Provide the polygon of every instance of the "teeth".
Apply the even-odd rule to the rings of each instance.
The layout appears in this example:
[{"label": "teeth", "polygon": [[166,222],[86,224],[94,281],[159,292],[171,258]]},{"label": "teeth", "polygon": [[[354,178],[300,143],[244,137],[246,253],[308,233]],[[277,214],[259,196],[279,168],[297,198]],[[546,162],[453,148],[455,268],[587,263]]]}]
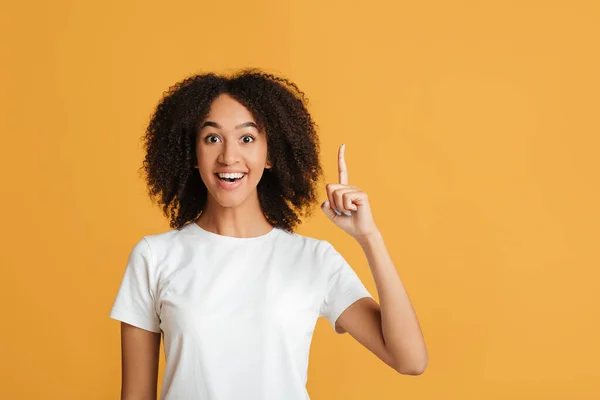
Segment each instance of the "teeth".
[{"label": "teeth", "polygon": [[233,179],[236,178],[241,178],[246,174],[242,173],[218,173],[218,176],[221,178]]}]

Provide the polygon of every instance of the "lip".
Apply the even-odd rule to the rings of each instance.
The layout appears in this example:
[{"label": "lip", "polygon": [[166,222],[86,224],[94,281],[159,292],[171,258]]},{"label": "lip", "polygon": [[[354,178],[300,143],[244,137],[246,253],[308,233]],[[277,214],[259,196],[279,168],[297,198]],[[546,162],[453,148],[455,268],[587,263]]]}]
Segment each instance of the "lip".
[{"label": "lip", "polygon": [[219,179],[219,178],[215,173],[215,177],[217,181],[218,186],[222,189],[227,191],[231,191],[234,190],[240,186],[247,178],[247,173],[244,173],[244,177],[240,179],[233,183],[227,183]]}]

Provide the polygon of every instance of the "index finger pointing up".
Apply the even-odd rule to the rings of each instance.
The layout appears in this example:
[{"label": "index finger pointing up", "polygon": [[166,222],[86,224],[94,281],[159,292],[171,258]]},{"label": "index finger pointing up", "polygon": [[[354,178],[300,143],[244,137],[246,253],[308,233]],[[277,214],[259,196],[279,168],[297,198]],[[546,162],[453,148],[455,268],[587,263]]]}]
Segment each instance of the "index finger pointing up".
[{"label": "index finger pointing up", "polygon": [[339,183],[342,184],[347,185],[348,183],[348,173],[344,156],[345,154],[345,144],[342,144],[339,149],[338,152],[338,165],[339,179]]}]

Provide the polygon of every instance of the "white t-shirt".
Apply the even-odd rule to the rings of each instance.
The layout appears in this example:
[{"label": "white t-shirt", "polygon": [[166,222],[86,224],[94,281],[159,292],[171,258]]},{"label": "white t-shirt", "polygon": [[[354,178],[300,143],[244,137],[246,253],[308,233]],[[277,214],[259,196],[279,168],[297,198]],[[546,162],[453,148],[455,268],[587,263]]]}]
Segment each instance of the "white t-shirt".
[{"label": "white t-shirt", "polygon": [[143,237],[131,252],[110,317],[152,332],[162,332],[166,363],[160,400],[222,400],[309,399],[306,389],[309,350],[317,318],[324,315],[335,328],[335,321],[348,306],[363,297],[372,297],[350,266],[330,243],[275,228],[262,236],[250,238],[235,238],[208,232],[193,222],[182,228]]}]

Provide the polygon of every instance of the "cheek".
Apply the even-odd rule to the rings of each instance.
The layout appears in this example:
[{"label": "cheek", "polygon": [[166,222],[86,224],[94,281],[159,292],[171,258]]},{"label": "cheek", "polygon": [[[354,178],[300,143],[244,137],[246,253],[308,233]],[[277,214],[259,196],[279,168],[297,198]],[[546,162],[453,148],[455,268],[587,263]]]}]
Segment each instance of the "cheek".
[{"label": "cheek", "polygon": [[212,174],[213,166],[210,162],[210,156],[204,152],[199,149],[197,149],[196,153],[196,157],[198,169],[197,170],[200,174],[203,179],[204,180]]},{"label": "cheek", "polygon": [[200,171],[199,173],[202,181],[206,187],[207,187],[211,186],[209,184],[211,177],[211,173],[207,172],[207,170],[205,169],[200,169]]},{"label": "cheek", "polygon": [[261,143],[261,145],[260,146],[256,146],[253,150],[253,158],[254,162],[258,165],[263,165],[263,167],[266,160],[267,160],[268,152],[267,148],[266,143]]}]

